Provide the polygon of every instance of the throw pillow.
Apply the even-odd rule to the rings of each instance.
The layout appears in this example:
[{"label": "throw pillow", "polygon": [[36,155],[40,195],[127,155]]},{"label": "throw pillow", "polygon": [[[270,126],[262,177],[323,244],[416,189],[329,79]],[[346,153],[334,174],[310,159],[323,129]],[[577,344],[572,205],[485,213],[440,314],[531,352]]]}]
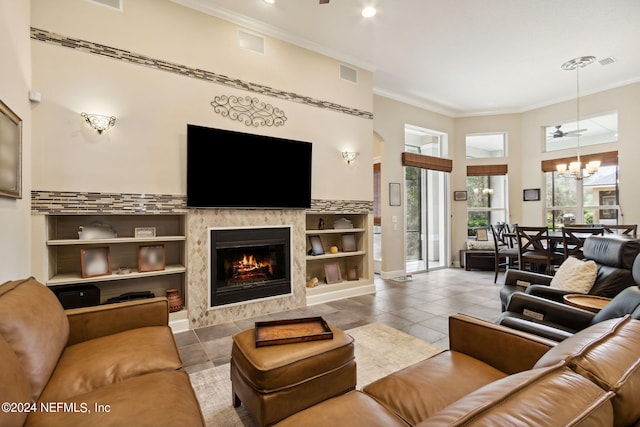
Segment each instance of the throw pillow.
[{"label": "throw pillow", "polygon": [[555,275],[551,281],[550,286],[556,288],[572,292],[584,294],[588,294],[595,282],[597,274],[597,267],[595,262],[591,260],[587,261],[582,261],[574,257],[568,257],[559,267]]}]

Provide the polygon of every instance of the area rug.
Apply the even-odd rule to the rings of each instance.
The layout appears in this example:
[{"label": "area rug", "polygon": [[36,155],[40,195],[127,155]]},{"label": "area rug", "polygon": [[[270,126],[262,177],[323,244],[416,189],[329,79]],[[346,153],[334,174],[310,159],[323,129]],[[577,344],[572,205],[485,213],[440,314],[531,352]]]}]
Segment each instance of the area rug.
[{"label": "area rug", "polygon": [[[404,368],[440,352],[439,348],[398,330],[379,323],[374,323],[345,331],[355,339],[355,356],[357,364],[357,388],[361,388],[366,385],[397,370]],[[229,375],[230,370],[229,363],[216,367],[190,374],[191,381],[199,401],[208,427],[254,427],[255,423],[244,407],[233,408],[231,386]]]}]

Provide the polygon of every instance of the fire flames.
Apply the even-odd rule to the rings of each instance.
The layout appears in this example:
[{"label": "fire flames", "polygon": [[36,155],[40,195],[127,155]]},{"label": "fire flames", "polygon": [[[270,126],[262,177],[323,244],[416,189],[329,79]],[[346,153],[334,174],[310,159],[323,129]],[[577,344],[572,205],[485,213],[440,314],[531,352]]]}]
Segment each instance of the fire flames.
[{"label": "fire flames", "polygon": [[259,261],[252,255],[243,254],[241,259],[232,262],[232,267],[233,273],[232,278],[241,280],[266,278],[273,274],[273,271],[270,262],[265,262]]}]

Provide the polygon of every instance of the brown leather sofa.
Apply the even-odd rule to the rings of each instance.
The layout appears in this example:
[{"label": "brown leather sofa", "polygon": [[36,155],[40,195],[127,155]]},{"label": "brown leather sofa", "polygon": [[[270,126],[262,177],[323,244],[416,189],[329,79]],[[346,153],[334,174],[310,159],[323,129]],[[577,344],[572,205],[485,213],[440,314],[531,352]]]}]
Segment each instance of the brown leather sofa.
[{"label": "brown leather sofa", "polygon": [[188,376],[184,369],[168,321],[168,303],[165,297],[78,309],[64,310],[52,291],[32,278],[23,280],[6,282],[0,286],[0,399],[2,406],[0,425],[4,427],[25,426],[33,427],[70,426],[204,426],[202,413]]},{"label": "brown leather sofa", "polygon": [[627,316],[598,323],[557,344],[546,339],[462,315],[450,317],[450,349],[372,383],[363,388],[322,402],[289,417],[275,425],[279,427],[348,426],[537,426],[599,426],[637,426],[640,421],[640,407],[637,403],[640,395],[640,322]]}]

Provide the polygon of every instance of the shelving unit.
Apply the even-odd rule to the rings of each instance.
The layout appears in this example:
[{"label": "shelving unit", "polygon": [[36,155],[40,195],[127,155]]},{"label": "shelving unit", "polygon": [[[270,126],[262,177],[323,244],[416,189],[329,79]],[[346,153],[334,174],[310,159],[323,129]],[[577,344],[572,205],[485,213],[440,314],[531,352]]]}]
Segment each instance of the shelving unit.
[{"label": "shelving unit", "polygon": [[[144,291],[151,291],[157,296],[164,296],[167,289],[177,288],[186,303],[186,216],[181,214],[119,215],[51,215],[45,215],[44,223],[46,267],[42,274],[46,279],[46,285],[53,288],[62,286],[88,284],[97,286],[100,290],[100,302],[104,303],[109,299],[127,292]],[[109,247],[112,274],[92,277],[81,277],[81,248],[94,248],[97,247]],[[157,271],[138,272],[138,252],[140,245],[164,245],[165,257],[165,268]],[[80,226],[87,226],[95,222],[109,224],[117,233],[117,237],[80,240],[78,233]],[[134,230],[138,227],[155,227],[156,237],[135,237]],[[186,308],[179,313],[171,313],[170,320],[186,319]],[[128,269],[126,273],[118,274],[121,267]]]},{"label": "shelving unit", "polygon": [[[313,288],[307,288],[307,304],[311,305],[333,300],[345,298],[374,292],[372,264],[370,260],[371,248],[370,232],[371,228],[369,215],[365,214],[307,213],[306,220],[307,252],[306,260],[306,274],[307,280],[315,276],[318,280],[318,285]],[[336,283],[326,283],[325,265],[329,263],[337,263],[342,280]],[[319,236],[325,254],[319,255],[310,255],[311,245],[309,236]],[[355,242],[355,251],[343,251],[343,235],[353,235]],[[353,228],[334,228],[334,221],[345,218],[353,223]],[[358,276],[357,280],[348,280],[348,272],[350,267],[356,267]],[[337,253],[330,253],[332,245],[339,249]],[[324,228],[319,228],[321,218],[324,223]]]}]

